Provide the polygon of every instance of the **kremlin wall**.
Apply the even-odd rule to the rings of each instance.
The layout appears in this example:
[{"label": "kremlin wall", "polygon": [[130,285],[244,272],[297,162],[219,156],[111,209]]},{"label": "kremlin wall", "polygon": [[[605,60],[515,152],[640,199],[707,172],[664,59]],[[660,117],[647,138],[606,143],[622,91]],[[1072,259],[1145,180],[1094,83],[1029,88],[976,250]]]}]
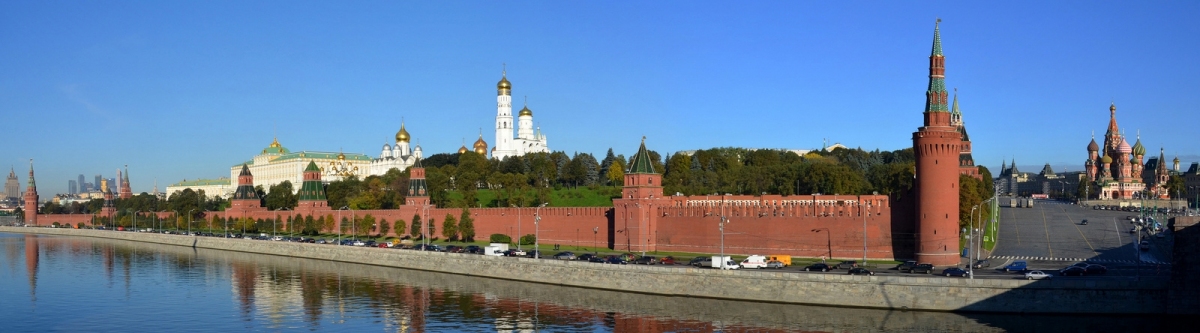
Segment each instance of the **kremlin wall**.
[{"label": "kremlin wall", "polygon": [[[485,239],[492,234],[504,234],[516,239],[521,235],[537,234],[544,253],[552,250],[554,246],[590,248],[597,246],[620,251],[640,252],[669,251],[736,254],[784,254],[806,257],[897,260],[910,259],[940,265],[958,265],[959,174],[977,176],[957,108],[950,110],[944,80],[944,65],[939,30],[935,29],[923,123],[912,136],[917,168],[914,191],[895,197],[880,195],[779,195],[663,196],[661,170],[654,170],[645,145],[645,137],[626,174],[621,198],[614,199],[612,207],[471,208],[477,239]],[[424,179],[424,169],[418,159],[412,167],[407,204],[400,209],[340,211],[327,205],[321,181],[321,171],[311,160],[304,172],[299,204],[294,211],[280,211],[279,217],[302,215],[342,217],[371,215],[378,221],[410,221],[415,214],[433,218],[434,237],[440,237],[441,223],[447,214],[459,217],[463,209],[430,206]],[[218,212],[205,212],[205,217],[274,219],[277,212],[263,208],[253,188],[255,184],[249,168],[244,164],[229,209]],[[37,224],[90,222],[92,215],[35,215],[26,223]],[[31,168],[26,211],[36,211],[36,189],[33,185]],[[904,119],[917,120],[916,111]],[[107,208],[100,216],[110,216],[113,212]],[[169,218],[171,213],[161,213],[160,218]]]}]

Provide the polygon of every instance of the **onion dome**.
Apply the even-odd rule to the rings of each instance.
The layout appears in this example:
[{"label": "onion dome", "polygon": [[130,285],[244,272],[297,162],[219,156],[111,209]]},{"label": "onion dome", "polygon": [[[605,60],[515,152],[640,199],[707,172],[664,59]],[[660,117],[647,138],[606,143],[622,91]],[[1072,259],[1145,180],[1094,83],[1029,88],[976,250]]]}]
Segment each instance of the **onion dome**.
[{"label": "onion dome", "polygon": [[512,85],[506,78],[506,73],[502,71],[502,79],[497,83],[498,95],[509,95],[511,90]]},{"label": "onion dome", "polygon": [[475,153],[482,155],[486,156],[488,149],[487,151],[488,146],[487,144],[483,139],[481,135],[478,140],[473,144],[474,150]]},{"label": "onion dome", "polygon": [[1140,141],[1139,137],[1132,149],[1132,153],[1137,156],[1144,156],[1145,154],[1145,148]]},{"label": "onion dome", "polygon": [[391,150],[391,146],[385,143],[382,148],[382,150],[386,151]]},{"label": "onion dome", "polygon": [[532,116],[533,114],[531,110],[526,106],[524,107],[519,112],[519,116]]},{"label": "onion dome", "polygon": [[397,133],[395,137],[395,139],[397,143],[402,142],[409,142],[410,138],[410,134],[406,131],[404,123],[402,123],[402,125],[400,129]]},{"label": "onion dome", "polygon": [[1099,149],[1099,147],[1094,138],[1093,138],[1087,147],[1087,150],[1090,152],[1098,151]]},{"label": "onion dome", "polygon": [[345,160],[346,158],[346,156],[341,152],[340,151],[337,157],[338,160]]},{"label": "onion dome", "polygon": [[462,154],[469,152],[465,145],[461,147],[460,148],[457,152],[457,153]]},{"label": "onion dome", "polygon": [[1119,153],[1131,153],[1132,149],[1128,143],[1123,137],[1121,141],[1117,148]]},{"label": "onion dome", "polygon": [[276,138],[272,140],[274,141],[268,146],[271,148],[278,148],[282,147],[280,143],[276,140],[278,139]]},{"label": "onion dome", "polygon": [[1176,156],[1173,161],[1173,162],[1177,164],[1180,163],[1180,159]]},{"label": "onion dome", "polygon": [[1104,156],[1101,161],[1102,161],[1103,164],[1110,164],[1112,163],[1112,159],[1111,156]]}]

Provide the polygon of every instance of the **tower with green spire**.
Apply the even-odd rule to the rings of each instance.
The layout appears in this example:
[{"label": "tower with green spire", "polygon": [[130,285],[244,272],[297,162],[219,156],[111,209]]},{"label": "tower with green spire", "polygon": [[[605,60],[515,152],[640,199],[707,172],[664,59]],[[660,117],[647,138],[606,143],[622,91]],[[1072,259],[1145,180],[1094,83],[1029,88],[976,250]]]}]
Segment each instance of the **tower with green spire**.
[{"label": "tower with green spire", "polygon": [[654,160],[650,156],[645,144],[644,136],[637,152],[633,157],[628,169],[624,176],[624,184],[621,198],[613,200],[614,206],[614,222],[621,224],[615,227],[624,231],[614,234],[614,249],[629,251],[653,251],[657,249],[657,241],[656,237],[659,215],[656,209],[669,205],[669,200],[663,195],[662,176],[655,169],[653,165]]},{"label": "tower with green spire", "polygon": [[328,209],[328,204],[324,184],[321,178],[322,171],[313,160],[312,159],[303,172],[303,182],[298,194],[298,201],[296,209],[296,213],[302,215],[314,215],[315,211]]},{"label": "tower with green spire", "polygon": [[262,201],[254,187],[253,177],[247,164],[243,164],[243,168],[238,177],[238,186],[233,195],[230,201],[230,208],[226,211],[240,213],[242,217],[248,217],[250,212],[266,210],[262,205]]},{"label": "tower with green spire", "polygon": [[26,191],[24,195],[24,205],[25,223],[29,225],[37,225],[38,205],[39,196],[37,192],[32,159],[30,159],[30,168]]},{"label": "tower with green spire", "polygon": [[410,174],[409,179],[409,187],[407,195],[405,197],[405,204],[412,206],[424,206],[430,204],[430,199],[427,191],[426,174],[419,157],[417,158],[414,165],[409,170]]},{"label": "tower with green spire", "polygon": [[935,24],[933,47],[929,60],[929,82],[926,93],[926,105],[923,113],[924,123],[913,135],[913,145],[916,158],[916,178],[915,182],[916,204],[916,218],[915,257],[917,261],[937,265],[958,265],[959,214],[959,178],[964,135],[952,124],[945,86],[944,56],[942,50],[939,24]]}]

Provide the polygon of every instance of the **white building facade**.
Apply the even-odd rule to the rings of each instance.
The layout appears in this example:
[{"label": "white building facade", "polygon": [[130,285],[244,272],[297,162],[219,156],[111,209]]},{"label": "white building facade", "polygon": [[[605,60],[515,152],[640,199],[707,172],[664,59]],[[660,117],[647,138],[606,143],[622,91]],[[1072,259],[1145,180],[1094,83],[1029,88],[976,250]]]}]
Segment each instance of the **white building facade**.
[{"label": "white building facade", "polygon": [[[533,124],[533,113],[526,105],[519,111],[518,122],[514,124],[511,112],[512,107],[511,94],[512,85],[506,78],[506,73],[502,73],[502,79],[497,83],[498,95],[497,99],[496,136],[495,146],[492,150],[492,157],[500,160],[512,156],[521,156],[528,153],[545,152],[550,153],[545,135],[541,133],[540,128],[535,128]],[[514,127],[516,127],[516,136],[514,139]]]},{"label": "white building facade", "polygon": [[303,182],[303,171],[311,160],[321,167],[322,179],[325,183],[341,180],[346,177],[355,176],[361,179],[369,175],[372,158],[366,155],[311,151],[292,152],[275,141],[258,155],[254,156],[252,160],[231,166],[230,171],[230,179],[237,179],[243,164],[247,164],[254,178],[254,186],[262,186],[265,192],[269,192],[271,186],[287,181],[291,182],[294,192],[299,190]]},{"label": "white building facade", "polygon": [[402,122],[400,130],[396,133],[394,146],[384,144],[379,158],[372,160],[369,167],[369,174],[381,176],[393,168],[403,171],[415,164],[417,160],[423,158],[422,148],[418,145],[410,149],[410,142],[411,138]]}]

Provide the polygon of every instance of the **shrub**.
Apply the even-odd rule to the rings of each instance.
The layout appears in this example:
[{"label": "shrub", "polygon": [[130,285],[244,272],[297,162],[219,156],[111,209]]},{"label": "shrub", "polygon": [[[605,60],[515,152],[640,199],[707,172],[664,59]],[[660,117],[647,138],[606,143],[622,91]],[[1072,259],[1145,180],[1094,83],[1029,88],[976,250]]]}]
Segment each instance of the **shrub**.
[{"label": "shrub", "polygon": [[520,244],[523,245],[531,245],[535,243],[536,241],[536,236],[533,234],[529,234],[522,236],[520,239]]},{"label": "shrub", "polygon": [[512,241],[511,237],[507,235],[501,234],[493,234],[491,235],[490,235],[489,239],[491,243],[511,243]]}]

